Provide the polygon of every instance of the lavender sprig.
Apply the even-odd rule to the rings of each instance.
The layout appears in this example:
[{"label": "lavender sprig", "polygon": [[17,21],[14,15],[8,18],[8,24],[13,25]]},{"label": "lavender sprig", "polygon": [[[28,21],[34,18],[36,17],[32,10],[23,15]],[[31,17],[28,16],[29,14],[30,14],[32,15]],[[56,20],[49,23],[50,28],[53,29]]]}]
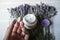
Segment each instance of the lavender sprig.
[{"label": "lavender sprig", "polygon": [[[32,13],[36,15],[36,16],[40,16],[42,19],[42,17],[45,18],[50,18],[56,15],[57,12],[55,7],[54,6],[50,6],[43,3],[40,5],[38,5],[38,4],[34,6],[35,5],[31,6],[33,5],[24,4],[26,5],[21,5],[17,7],[13,8],[10,9],[10,12],[12,16],[17,17],[18,15],[18,17],[21,16],[23,17],[24,16],[29,13]],[[16,16],[15,16],[15,15],[16,15]]]}]

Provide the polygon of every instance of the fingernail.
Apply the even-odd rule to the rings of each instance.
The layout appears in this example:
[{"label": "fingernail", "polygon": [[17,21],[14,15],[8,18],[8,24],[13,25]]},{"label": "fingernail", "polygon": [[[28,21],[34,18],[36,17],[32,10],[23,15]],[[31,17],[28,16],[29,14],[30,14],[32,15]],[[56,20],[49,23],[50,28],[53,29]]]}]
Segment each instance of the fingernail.
[{"label": "fingernail", "polygon": [[25,32],[25,28],[22,27],[21,29],[24,33]]},{"label": "fingernail", "polygon": [[23,33],[22,31],[21,35],[25,35],[24,31]]},{"label": "fingernail", "polygon": [[25,35],[25,38],[23,39],[28,40],[29,36],[30,35]]},{"label": "fingernail", "polygon": [[20,22],[21,21],[21,17],[18,17],[17,22]]},{"label": "fingernail", "polygon": [[24,26],[23,22],[21,20],[20,24],[21,28]]},{"label": "fingernail", "polygon": [[15,19],[14,18],[13,24],[15,24],[17,20]]}]

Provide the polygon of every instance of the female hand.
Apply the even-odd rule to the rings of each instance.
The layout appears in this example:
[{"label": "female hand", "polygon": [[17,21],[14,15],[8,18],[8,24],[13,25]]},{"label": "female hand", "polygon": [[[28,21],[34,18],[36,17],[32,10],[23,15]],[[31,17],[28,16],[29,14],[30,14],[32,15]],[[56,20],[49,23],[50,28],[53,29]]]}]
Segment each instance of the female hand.
[{"label": "female hand", "polygon": [[21,21],[16,21],[15,25],[13,21],[8,28],[4,38],[4,40],[28,40],[29,36],[28,32],[27,31],[24,26],[23,21],[19,20]]}]

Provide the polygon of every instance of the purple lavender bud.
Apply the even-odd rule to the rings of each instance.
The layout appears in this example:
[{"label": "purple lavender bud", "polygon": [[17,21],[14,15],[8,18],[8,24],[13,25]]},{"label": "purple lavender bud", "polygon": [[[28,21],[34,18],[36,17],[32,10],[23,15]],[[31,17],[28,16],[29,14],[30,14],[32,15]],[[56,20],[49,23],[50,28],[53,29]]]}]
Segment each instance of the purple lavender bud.
[{"label": "purple lavender bud", "polygon": [[31,5],[25,4],[25,8],[27,8],[27,9],[31,7],[29,6]]},{"label": "purple lavender bud", "polygon": [[42,22],[42,25],[46,27],[50,25],[50,21],[48,19],[44,19]]},{"label": "purple lavender bud", "polygon": [[28,11],[31,6],[27,4],[25,4],[24,9],[25,7],[25,12],[28,13]]},{"label": "purple lavender bud", "polygon": [[17,7],[19,8],[17,9],[23,8],[25,6],[21,5]]},{"label": "purple lavender bud", "polygon": [[17,20],[15,18],[13,21],[13,24],[15,24]]}]

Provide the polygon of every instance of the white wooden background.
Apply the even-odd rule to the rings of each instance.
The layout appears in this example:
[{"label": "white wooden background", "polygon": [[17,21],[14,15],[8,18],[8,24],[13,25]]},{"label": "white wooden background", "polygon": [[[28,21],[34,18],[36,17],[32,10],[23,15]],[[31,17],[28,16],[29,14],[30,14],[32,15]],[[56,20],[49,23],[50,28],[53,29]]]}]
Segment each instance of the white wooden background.
[{"label": "white wooden background", "polygon": [[56,7],[58,12],[57,16],[55,16],[54,21],[54,31],[56,38],[56,40],[60,40],[60,0],[0,0],[0,40],[3,40],[3,38],[5,34],[7,28],[9,24],[10,15],[7,9],[8,8],[19,6],[21,4],[27,4],[25,3],[35,5],[36,3],[40,4],[40,2],[46,3],[47,4],[52,5]]}]

